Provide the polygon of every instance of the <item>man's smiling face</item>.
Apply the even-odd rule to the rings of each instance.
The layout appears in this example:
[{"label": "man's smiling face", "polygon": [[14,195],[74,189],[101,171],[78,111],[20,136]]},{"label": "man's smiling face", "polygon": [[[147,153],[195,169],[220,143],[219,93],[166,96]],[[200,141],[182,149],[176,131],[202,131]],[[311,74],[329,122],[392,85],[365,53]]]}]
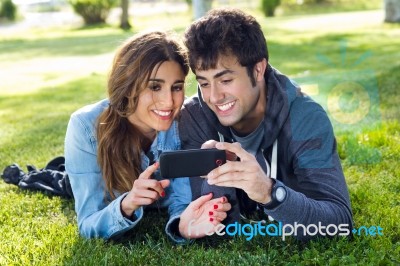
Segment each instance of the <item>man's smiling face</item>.
[{"label": "man's smiling face", "polygon": [[[196,78],[200,86],[203,100],[216,115],[222,125],[231,127],[240,132],[250,130],[260,122],[264,114],[265,106],[265,98],[261,97],[265,94],[263,83],[263,71],[260,79],[255,71],[256,85],[253,86],[247,71],[246,67],[240,65],[235,56],[221,56],[216,67],[216,68],[204,70],[196,70]],[[261,63],[257,63],[256,67]]]}]

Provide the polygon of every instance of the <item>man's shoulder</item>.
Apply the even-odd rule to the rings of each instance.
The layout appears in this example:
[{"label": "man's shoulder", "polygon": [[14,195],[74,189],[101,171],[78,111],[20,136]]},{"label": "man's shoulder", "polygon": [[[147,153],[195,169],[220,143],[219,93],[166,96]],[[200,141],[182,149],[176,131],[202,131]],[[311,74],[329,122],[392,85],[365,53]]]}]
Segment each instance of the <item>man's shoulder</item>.
[{"label": "man's shoulder", "polygon": [[182,109],[183,110],[189,110],[189,111],[195,108],[201,108],[200,101],[200,100],[197,94],[195,94],[185,99]]},{"label": "man's shoulder", "polygon": [[[213,118],[207,115],[207,111],[211,112],[204,103],[202,103],[198,96],[195,95],[185,100],[179,119],[179,131],[181,135],[189,134],[192,138],[195,135],[202,134],[208,138],[213,135],[215,123],[211,122]],[[204,106],[201,105],[204,104]]]},{"label": "man's shoulder", "polygon": [[301,91],[301,87],[294,80],[283,74],[276,69],[272,67],[269,73],[269,77],[274,77],[269,81],[276,85],[276,93],[286,96],[286,101],[290,107],[290,112],[296,112],[296,114],[300,116],[309,113],[318,112],[325,113],[324,109],[308,95]]},{"label": "man's shoulder", "polygon": [[192,118],[193,117],[199,118],[199,117],[204,115],[200,101],[199,97],[197,95],[193,95],[185,100],[181,110],[181,119],[187,119],[188,117]]},{"label": "man's shoulder", "polygon": [[298,138],[306,139],[313,138],[317,136],[321,137],[322,135],[326,137],[329,136],[333,136],[333,130],[332,125],[327,113],[322,107],[322,106],[306,95],[302,95],[297,97],[293,102],[290,109],[290,118],[291,128],[294,132],[292,134]]},{"label": "man's shoulder", "polygon": [[293,100],[293,101],[291,105],[291,113],[301,117],[316,116],[314,115],[321,116],[327,116],[326,112],[320,104],[315,101],[309,96],[307,94],[301,93]]}]

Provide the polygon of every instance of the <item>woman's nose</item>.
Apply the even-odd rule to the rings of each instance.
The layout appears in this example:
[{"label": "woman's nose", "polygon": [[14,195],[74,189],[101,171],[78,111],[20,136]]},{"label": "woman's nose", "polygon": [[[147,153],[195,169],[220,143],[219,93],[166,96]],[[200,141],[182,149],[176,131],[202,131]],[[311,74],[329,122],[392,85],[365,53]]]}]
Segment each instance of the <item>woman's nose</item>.
[{"label": "woman's nose", "polygon": [[169,107],[173,106],[173,101],[174,103],[172,92],[169,90],[165,90],[160,96],[159,98],[159,102],[163,104],[163,107]]}]

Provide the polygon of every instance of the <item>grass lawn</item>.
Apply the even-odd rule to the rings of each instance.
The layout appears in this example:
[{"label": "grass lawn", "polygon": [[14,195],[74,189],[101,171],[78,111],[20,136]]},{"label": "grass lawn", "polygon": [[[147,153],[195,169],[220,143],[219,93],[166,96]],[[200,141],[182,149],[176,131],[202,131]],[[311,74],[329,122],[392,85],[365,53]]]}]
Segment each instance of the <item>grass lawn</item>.
[{"label": "grass lawn", "polygon": [[[257,265],[261,264],[296,265],[396,265],[400,264],[400,120],[400,95],[398,91],[400,76],[400,25],[383,25],[376,12],[352,13],[357,23],[345,25],[339,22],[349,20],[349,14],[341,14],[264,18],[257,11],[248,11],[257,16],[266,33],[272,65],[293,78],[328,111],[336,132],[339,152],[349,188],[356,228],[363,226],[381,226],[384,236],[357,235],[351,240],[341,238],[316,240],[303,244],[290,237],[283,242],[280,238],[258,236],[247,242],[244,236],[232,238],[209,237],[186,246],[176,246],[168,240],[163,231],[167,217],[165,213],[148,213],[131,235],[119,242],[82,239],[78,233],[73,201],[19,189],[0,180],[0,265],[199,265]],[[133,34],[110,27],[88,29],[53,29],[0,36],[0,170],[15,162],[21,165],[30,164],[43,167],[49,159],[62,154],[65,132],[70,113],[82,106],[105,98],[106,72],[111,63],[113,52],[119,42]],[[135,24],[134,31],[151,26],[155,21],[170,21],[180,33],[190,21],[188,14],[166,15],[147,17]],[[191,95],[196,91],[193,76],[189,76],[187,94]],[[345,84],[353,86],[353,93],[343,89]]]}]

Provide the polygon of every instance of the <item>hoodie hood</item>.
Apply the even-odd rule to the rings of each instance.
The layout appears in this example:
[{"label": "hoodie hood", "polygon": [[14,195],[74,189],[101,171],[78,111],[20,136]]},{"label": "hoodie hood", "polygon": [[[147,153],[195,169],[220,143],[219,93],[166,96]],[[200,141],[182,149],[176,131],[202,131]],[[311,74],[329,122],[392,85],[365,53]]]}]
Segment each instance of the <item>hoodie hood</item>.
[{"label": "hoodie hood", "polygon": [[[264,138],[263,146],[267,147],[271,146],[279,134],[284,124],[289,117],[289,111],[292,103],[301,92],[299,86],[291,80],[270,65],[269,64],[264,76],[267,86],[267,107],[265,113],[265,119],[263,120],[266,139]],[[198,91],[199,104],[207,119],[213,127],[227,139],[232,139],[232,135],[229,127],[221,125],[217,117],[204,101],[199,86]]]}]

